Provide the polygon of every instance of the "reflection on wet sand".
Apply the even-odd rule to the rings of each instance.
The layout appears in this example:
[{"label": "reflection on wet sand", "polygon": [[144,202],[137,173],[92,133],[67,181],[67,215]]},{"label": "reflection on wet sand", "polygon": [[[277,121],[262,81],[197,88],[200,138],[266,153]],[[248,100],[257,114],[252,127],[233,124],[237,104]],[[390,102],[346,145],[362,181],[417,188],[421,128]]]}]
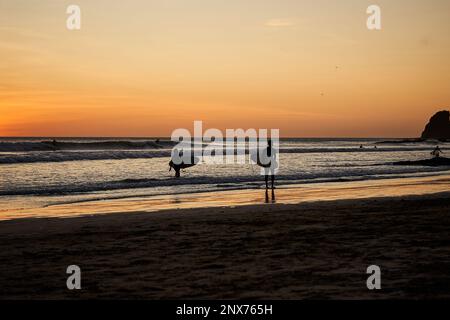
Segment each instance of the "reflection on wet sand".
[{"label": "reflection on wet sand", "polygon": [[269,198],[269,193],[267,188],[265,191],[265,203],[276,203],[275,192],[275,190],[273,189],[271,189],[271,202]]}]

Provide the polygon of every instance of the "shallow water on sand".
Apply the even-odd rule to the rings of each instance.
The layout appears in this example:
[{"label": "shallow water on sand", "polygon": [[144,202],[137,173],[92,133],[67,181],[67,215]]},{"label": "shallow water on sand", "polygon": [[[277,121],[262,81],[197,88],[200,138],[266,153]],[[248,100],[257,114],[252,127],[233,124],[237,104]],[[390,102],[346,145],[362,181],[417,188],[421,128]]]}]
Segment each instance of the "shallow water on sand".
[{"label": "shallow water on sand", "polygon": [[295,204],[304,202],[391,197],[431,194],[435,193],[448,192],[450,185],[450,175],[441,176],[414,178],[388,179],[346,182],[342,183],[324,183],[297,185],[293,185],[286,188],[278,188],[274,191],[254,190],[243,190],[221,191],[145,197],[139,197],[101,201],[92,201],[78,202],[24,210],[0,212],[0,220],[8,220],[18,218],[55,217],[69,217],[113,213],[140,212],[153,212],[172,209],[214,208],[269,204]]}]

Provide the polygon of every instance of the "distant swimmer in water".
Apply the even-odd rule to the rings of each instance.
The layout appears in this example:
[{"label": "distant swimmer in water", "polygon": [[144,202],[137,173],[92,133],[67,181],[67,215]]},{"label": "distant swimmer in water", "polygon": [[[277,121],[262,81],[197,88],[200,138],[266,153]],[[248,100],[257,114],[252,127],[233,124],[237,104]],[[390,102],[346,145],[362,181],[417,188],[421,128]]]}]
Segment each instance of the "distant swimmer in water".
[{"label": "distant swimmer in water", "polygon": [[440,146],[436,146],[436,147],[431,153],[431,155],[435,157],[435,158],[439,158],[442,153],[443,155],[443,151],[438,147]]},{"label": "distant swimmer in water", "polygon": [[363,145],[360,145],[360,149],[363,149],[364,148]]}]

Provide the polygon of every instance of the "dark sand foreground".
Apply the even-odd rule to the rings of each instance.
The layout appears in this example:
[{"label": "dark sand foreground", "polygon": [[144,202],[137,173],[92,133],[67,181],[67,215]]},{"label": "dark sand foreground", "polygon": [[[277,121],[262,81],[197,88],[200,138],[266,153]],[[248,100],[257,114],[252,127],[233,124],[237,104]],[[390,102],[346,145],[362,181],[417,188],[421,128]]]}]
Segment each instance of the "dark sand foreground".
[{"label": "dark sand foreground", "polygon": [[[153,213],[119,214],[61,219],[26,219],[0,222],[0,299],[140,298],[148,299],[189,298],[217,298],[221,299],[254,298],[294,299],[311,298],[374,298],[450,298],[450,200],[448,192],[434,195],[394,198],[330,201],[296,204],[243,206],[234,208],[194,209]],[[66,289],[66,267],[74,263],[82,268],[82,291],[70,291]],[[382,268],[382,291],[369,291],[366,287],[366,268],[374,263]]]}]

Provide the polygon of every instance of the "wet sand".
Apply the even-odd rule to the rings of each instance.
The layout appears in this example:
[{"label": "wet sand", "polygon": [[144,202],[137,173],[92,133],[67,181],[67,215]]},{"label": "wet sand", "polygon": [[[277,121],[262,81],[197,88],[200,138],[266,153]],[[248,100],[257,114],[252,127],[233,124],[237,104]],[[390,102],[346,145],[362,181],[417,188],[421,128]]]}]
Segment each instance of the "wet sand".
[{"label": "wet sand", "polygon": [[355,199],[364,199],[378,197],[396,197],[410,195],[423,195],[449,191],[450,181],[450,174],[432,176],[358,181],[322,183],[282,186],[277,189],[274,198],[271,193],[265,194],[264,189],[250,189],[171,195],[114,199],[69,203],[49,206],[42,208],[28,209],[16,211],[0,211],[0,221],[19,218],[58,217],[70,217],[87,215],[89,216],[114,213],[155,212],[170,210],[204,208],[226,208],[234,206],[245,206],[269,203],[286,204],[291,204],[320,201]]},{"label": "wet sand", "polygon": [[[450,298],[450,193],[435,193],[425,195],[386,197],[368,197],[352,200],[313,201],[293,204],[266,204],[229,207],[197,208],[146,213],[140,212],[65,218],[20,219],[0,222],[0,299],[84,299],[88,298],[151,299],[245,299],[386,299]],[[70,291],[66,289],[66,267],[73,264],[80,266],[82,271],[82,291]],[[380,266],[382,273],[382,291],[369,291],[366,286],[366,268],[373,264]],[[370,194],[370,189],[362,189],[361,193]]]}]

